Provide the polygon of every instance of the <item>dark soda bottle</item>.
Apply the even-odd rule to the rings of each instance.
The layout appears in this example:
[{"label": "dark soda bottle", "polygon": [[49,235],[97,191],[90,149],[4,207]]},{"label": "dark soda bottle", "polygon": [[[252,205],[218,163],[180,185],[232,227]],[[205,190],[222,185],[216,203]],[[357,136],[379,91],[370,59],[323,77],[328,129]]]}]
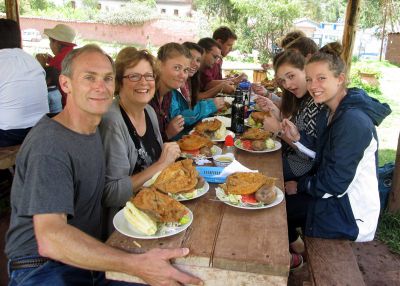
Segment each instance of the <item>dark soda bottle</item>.
[{"label": "dark soda bottle", "polygon": [[241,90],[240,89],[236,89],[235,94],[235,98],[233,102],[232,103],[232,113],[231,117],[232,119],[231,124],[231,128],[233,132],[238,133],[243,133],[244,131],[244,120],[245,108],[243,100],[243,95]]}]

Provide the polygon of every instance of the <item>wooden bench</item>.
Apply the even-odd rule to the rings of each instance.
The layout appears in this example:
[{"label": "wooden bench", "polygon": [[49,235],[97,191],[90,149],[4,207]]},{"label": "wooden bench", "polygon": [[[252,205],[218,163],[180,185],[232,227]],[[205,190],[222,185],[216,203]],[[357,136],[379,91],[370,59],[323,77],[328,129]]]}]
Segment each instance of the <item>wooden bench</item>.
[{"label": "wooden bench", "polygon": [[340,240],[326,239],[306,237],[305,239],[307,262],[310,275],[311,285],[320,286],[334,286],[332,285],[343,286],[347,285],[352,286],[366,285],[362,275],[358,266],[357,261],[349,241],[345,240]]},{"label": "wooden bench", "polygon": [[17,145],[13,146],[5,147],[0,147],[0,169],[7,169],[12,168],[15,164],[16,156],[18,152],[21,145]]}]

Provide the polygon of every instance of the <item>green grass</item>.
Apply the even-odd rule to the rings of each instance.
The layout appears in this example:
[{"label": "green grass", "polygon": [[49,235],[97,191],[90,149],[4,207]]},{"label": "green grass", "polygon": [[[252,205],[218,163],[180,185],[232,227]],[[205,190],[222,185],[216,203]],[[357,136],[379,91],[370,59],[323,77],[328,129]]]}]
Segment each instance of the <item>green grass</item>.
[{"label": "green grass", "polygon": [[395,253],[400,254],[400,212],[393,214],[385,212],[380,218],[380,221],[378,225],[377,236],[378,239],[386,244],[389,248],[389,249]]},{"label": "green grass", "polygon": [[390,149],[380,149],[378,152],[378,156],[379,166],[382,166],[390,162],[394,162],[396,157],[396,150]]}]

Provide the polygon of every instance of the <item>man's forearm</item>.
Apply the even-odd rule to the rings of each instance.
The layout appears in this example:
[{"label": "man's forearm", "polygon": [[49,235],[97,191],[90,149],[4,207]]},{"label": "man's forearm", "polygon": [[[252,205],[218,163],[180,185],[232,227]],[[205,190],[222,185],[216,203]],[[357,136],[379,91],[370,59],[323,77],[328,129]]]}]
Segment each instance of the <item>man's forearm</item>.
[{"label": "man's forearm", "polygon": [[[35,218],[35,232],[38,243],[39,253],[43,256],[62,262],[66,264],[85,269],[100,271],[115,271],[133,274],[134,270],[131,266],[135,264],[134,260],[138,259],[136,255],[132,255],[117,249],[110,247],[72,226],[55,221],[53,218],[48,219],[46,218],[38,222]],[[50,216],[48,215],[39,215],[42,216]]]}]

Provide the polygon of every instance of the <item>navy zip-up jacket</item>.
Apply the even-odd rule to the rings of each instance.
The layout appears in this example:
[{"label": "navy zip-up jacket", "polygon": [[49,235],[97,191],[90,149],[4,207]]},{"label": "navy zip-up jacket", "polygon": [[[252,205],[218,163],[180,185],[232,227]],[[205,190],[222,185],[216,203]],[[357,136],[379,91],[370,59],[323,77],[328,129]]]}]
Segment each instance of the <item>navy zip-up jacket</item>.
[{"label": "navy zip-up jacket", "polygon": [[368,96],[365,91],[357,88],[351,88],[338,106],[330,124],[327,126],[328,109],[324,108],[320,113],[317,122],[317,139],[316,162],[314,169],[314,175],[301,178],[298,183],[298,192],[306,192],[314,198],[308,209],[305,234],[314,237],[331,238],[343,238],[358,241],[371,241],[374,237],[379,216],[380,206],[377,175],[377,160],[378,140],[375,126],[378,126],[391,111],[390,107]]}]

